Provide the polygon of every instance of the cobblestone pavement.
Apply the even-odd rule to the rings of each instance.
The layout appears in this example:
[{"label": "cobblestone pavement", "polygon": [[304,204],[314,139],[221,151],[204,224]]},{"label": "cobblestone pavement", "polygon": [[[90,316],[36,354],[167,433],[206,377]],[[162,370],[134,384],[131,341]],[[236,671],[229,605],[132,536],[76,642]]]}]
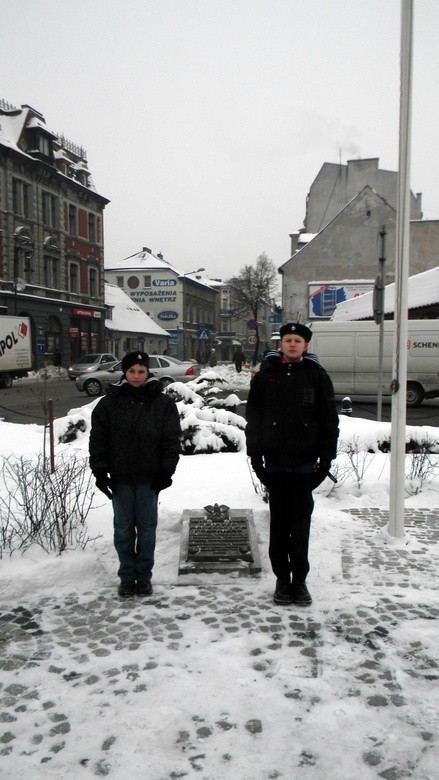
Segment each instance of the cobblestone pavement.
[{"label": "cobblestone pavement", "polygon": [[[160,780],[184,777],[248,780],[283,777],[287,780],[351,778],[345,752],[353,756],[352,766],[363,765],[359,780],[371,778],[431,780],[438,779],[438,646],[418,640],[424,626],[438,619],[439,609],[433,583],[437,581],[438,514],[424,509],[407,513],[406,525],[413,541],[410,551],[380,542],[376,527],[387,522],[386,512],[374,509],[350,510],[353,521],[342,539],[340,601],[333,605],[312,588],[315,601],[310,608],[278,607],[271,600],[273,580],[268,576],[230,580],[223,584],[157,586],[151,599],[117,599],[114,581],[95,590],[56,598],[30,594],[25,603],[0,607],[0,776],[9,778],[48,777],[66,778],[103,776]],[[255,685],[278,704],[263,711],[251,700]],[[204,701],[201,677],[209,671],[217,691],[210,701]],[[334,739],[340,740],[340,764],[334,768],[324,761]],[[130,770],[133,752],[139,762],[147,751],[149,769]],[[267,746],[275,738],[289,749],[279,750],[277,764]],[[356,704],[359,724],[344,722],[343,703],[349,715]],[[394,731],[382,730],[383,713],[394,718]],[[321,742],[314,741],[309,732],[321,718]],[[364,583],[370,582],[369,598],[365,598]],[[327,709],[333,707],[334,727]],[[175,708],[169,711],[174,689]]]}]

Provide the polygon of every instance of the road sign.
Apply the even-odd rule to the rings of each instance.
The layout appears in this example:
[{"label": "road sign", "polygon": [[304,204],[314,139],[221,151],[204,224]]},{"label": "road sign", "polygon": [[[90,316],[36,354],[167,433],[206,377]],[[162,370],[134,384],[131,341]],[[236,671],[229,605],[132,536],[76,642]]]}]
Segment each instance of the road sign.
[{"label": "road sign", "polygon": [[276,324],[280,324],[282,321],[282,315],[279,314],[269,315],[269,323]]},{"label": "road sign", "polygon": [[210,340],[210,330],[206,328],[202,329],[197,330],[197,336],[198,340],[203,340],[207,341]]},{"label": "road sign", "polygon": [[247,343],[252,346],[254,346],[256,343],[256,336],[253,335],[249,335],[247,339]]}]

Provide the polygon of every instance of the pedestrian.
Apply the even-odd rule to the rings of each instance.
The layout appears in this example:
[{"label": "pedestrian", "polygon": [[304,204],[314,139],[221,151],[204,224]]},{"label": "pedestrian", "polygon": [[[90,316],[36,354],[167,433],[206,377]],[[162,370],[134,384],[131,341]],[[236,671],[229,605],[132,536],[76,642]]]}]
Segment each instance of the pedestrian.
[{"label": "pedestrian", "polygon": [[246,430],[247,450],[253,470],[269,492],[270,526],[269,556],[276,579],[274,603],[310,605],[312,599],[306,584],[306,578],[309,571],[308,549],[311,517],[314,504],[312,492],[326,477],[330,470],[331,461],[335,458],[338,435],[338,419],[332,382],[325,370],[316,360],[303,358],[312,336],[312,331],[302,323],[292,322],[280,327],[280,350],[269,355],[251,381],[246,408],[247,425]]},{"label": "pedestrian", "polygon": [[211,367],[215,367],[217,364],[216,352],[214,348],[212,348],[211,351],[209,358],[209,366]]},{"label": "pedestrian", "polygon": [[235,349],[233,356],[233,360],[235,367],[236,371],[239,373],[241,372],[243,363],[244,361],[244,355],[242,351],[242,347],[240,346]]},{"label": "pedestrian", "polygon": [[120,578],[119,596],[150,595],[153,591],[151,583],[156,537],[158,494],[170,485],[179,459],[181,430],[176,404],[170,397],[162,392],[160,383],[149,370],[149,357],[144,351],[127,353],[122,360],[123,375],[120,381],[109,386],[106,393],[93,410],[89,445],[90,465],[98,488],[112,501],[114,517],[114,544],[119,560],[118,574]]}]

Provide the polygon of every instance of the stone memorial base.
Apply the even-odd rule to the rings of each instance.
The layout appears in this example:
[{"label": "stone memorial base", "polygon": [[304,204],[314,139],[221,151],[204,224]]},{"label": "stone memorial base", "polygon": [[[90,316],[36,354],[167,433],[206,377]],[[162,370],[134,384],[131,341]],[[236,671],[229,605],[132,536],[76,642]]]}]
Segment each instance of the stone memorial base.
[{"label": "stone memorial base", "polygon": [[183,514],[179,568],[179,575],[215,572],[222,573],[238,572],[243,575],[252,575],[262,572],[255,528],[251,510],[241,509],[231,509],[224,505],[214,504],[203,509],[184,510]]}]

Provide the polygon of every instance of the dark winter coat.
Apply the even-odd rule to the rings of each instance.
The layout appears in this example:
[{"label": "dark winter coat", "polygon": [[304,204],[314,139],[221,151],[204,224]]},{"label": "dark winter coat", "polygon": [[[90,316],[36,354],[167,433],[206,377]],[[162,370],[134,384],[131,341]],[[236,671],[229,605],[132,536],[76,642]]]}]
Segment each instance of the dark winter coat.
[{"label": "dark winter coat", "polygon": [[335,458],[338,433],[338,416],[335,403],[333,385],[326,371],[316,361],[303,359],[300,363],[283,363],[279,360],[267,361],[252,379],[246,408],[247,425],[246,429],[247,449],[249,457],[267,456],[290,466],[314,462],[318,459],[328,462]]},{"label": "dark winter coat", "polygon": [[91,470],[95,476],[101,472],[109,473],[112,480],[128,483],[150,483],[157,475],[171,477],[176,468],[181,450],[180,438],[181,430],[178,412],[174,401],[168,396],[162,393],[160,384],[156,378],[151,375],[142,388],[133,388],[124,380],[109,387],[105,396],[101,399],[92,412],[92,423],[89,446]]}]

